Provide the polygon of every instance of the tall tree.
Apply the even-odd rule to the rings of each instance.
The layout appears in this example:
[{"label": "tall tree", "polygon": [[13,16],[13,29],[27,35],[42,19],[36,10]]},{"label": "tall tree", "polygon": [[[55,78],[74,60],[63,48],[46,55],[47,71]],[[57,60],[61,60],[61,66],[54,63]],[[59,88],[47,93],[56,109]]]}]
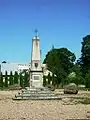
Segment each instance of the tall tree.
[{"label": "tall tree", "polygon": [[13,85],[14,83],[14,81],[12,71],[10,73],[9,81],[9,85]]},{"label": "tall tree", "polygon": [[90,70],[88,70],[88,72],[86,74],[85,78],[85,82],[86,88],[90,88]]},{"label": "tall tree", "polygon": [[48,73],[48,84],[50,84],[51,78],[50,73]]},{"label": "tall tree", "polygon": [[46,76],[43,75],[43,86],[45,87],[47,85]]},{"label": "tall tree", "polygon": [[81,59],[80,57],[79,62],[81,66],[82,70],[84,74],[85,77],[85,75],[88,71],[90,68],[90,35],[88,35],[83,38],[83,39],[81,52],[82,54],[81,55]]},{"label": "tall tree", "polygon": [[24,87],[24,85],[22,73],[20,73],[20,85],[23,89]]},{"label": "tall tree", "polygon": [[47,53],[46,58],[45,57],[43,64],[44,62],[47,66],[48,70],[49,70],[57,76],[58,82],[57,80],[58,84],[62,82],[63,84],[65,77],[66,79],[66,77],[72,70],[73,64],[76,58],[74,53],[73,53],[66,48],[62,48],[56,49],[54,48],[52,49]]},{"label": "tall tree", "polygon": [[55,86],[56,84],[54,73],[52,75],[52,85]]},{"label": "tall tree", "polygon": [[8,78],[7,71],[5,71],[5,87],[8,87]]},{"label": "tall tree", "polygon": [[24,87],[29,87],[29,75],[27,71],[24,71]]},{"label": "tall tree", "polygon": [[19,72],[15,71],[14,78],[14,84],[18,84],[18,80],[19,76],[18,78],[18,73]]},{"label": "tall tree", "polygon": [[3,80],[3,75],[1,71],[0,80],[0,86],[2,89],[4,85]]}]

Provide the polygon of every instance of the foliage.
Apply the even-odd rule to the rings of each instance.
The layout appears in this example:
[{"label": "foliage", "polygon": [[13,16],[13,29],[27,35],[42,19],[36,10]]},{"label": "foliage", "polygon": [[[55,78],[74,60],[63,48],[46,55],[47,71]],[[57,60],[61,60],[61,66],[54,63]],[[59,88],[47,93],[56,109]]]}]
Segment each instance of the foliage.
[{"label": "foliage", "polygon": [[67,83],[72,83],[72,82],[78,85],[79,84],[85,84],[85,79],[83,78],[83,74],[82,74],[80,65],[79,65],[76,63],[75,63],[72,68],[72,70],[73,72],[68,75],[66,79],[66,83],[69,84]]},{"label": "foliage", "polygon": [[3,76],[1,71],[0,82],[0,86],[2,89],[4,85],[3,80]]},{"label": "foliage", "polygon": [[13,85],[14,83],[12,71],[10,72],[9,81],[9,85]]},{"label": "foliage", "polygon": [[82,99],[78,101],[78,103],[85,104],[90,104],[90,98],[82,98]]},{"label": "foliage", "polygon": [[76,58],[74,54],[75,53],[70,52],[67,48],[62,48],[56,49],[54,48],[48,52],[46,56],[46,59],[45,57],[43,64],[44,62],[47,66],[48,70],[49,70],[56,75],[57,79],[57,84],[61,84],[60,83],[64,84],[64,81],[67,75],[72,71],[73,63],[74,62]]},{"label": "foliage", "polygon": [[79,64],[81,65],[82,71],[84,75],[85,77],[85,75],[88,71],[90,68],[90,35],[88,35],[83,38],[83,39],[81,52],[82,52],[81,56],[79,60]]},{"label": "foliage", "polygon": [[2,61],[2,63],[8,63],[6,61]]},{"label": "foliage", "polygon": [[24,87],[29,87],[29,75],[25,70],[24,73]]},{"label": "foliage", "polygon": [[89,69],[87,74],[86,72],[85,81],[86,88],[90,88],[90,71]]},{"label": "foliage", "polygon": [[43,86],[45,87],[47,84],[46,80],[46,76],[43,76]]},{"label": "foliage", "polygon": [[14,84],[18,84],[18,73],[19,72],[15,71],[14,78]]},{"label": "foliage", "polygon": [[23,89],[24,88],[23,77],[21,72],[20,74],[20,85]]},{"label": "foliage", "polygon": [[52,77],[52,85],[55,86],[56,84],[56,80],[53,72]]},{"label": "foliage", "polygon": [[8,87],[8,80],[7,71],[5,71],[5,87]]},{"label": "foliage", "polygon": [[50,84],[51,79],[50,72],[48,75],[48,84]]}]

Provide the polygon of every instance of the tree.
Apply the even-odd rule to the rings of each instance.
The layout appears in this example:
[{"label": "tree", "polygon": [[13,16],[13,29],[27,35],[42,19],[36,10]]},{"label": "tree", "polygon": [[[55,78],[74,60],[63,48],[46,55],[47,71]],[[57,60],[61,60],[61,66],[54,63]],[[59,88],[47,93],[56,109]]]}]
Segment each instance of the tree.
[{"label": "tree", "polygon": [[52,75],[52,85],[55,86],[56,84],[54,73]]},{"label": "tree", "polygon": [[85,82],[86,88],[90,88],[90,70],[88,70],[88,72],[86,74],[85,78]]},{"label": "tree", "polygon": [[90,35],[88,35],[83,38],[83,39],[81,53],[82,53],[81,56],[79,60],[79,64],[81,65],[82,71],[84,75],[85,77],[85,75],[88,71],[90,68]]},{"label": "tree", "polygon": [[72,77],[70,78],[70,82],[73,82],[77,84],[77,85],[80,84],[85,84],[85,78],[84,80],[83,74],[81,70],[81,66],[76,62],[73,67],[72,69],[74,74],[75,74],[74,77]]},{"label": "tree", "polygon": [[0,82],[0,86],[2,89],[4,85],[3,80],[3,75],[1,71]]},{"label": "tree", "polygon": [[7,70],[5,73],[5,87],[8,87],[8,79]]},{"label": "tree", "polygon": [[24,87],[29,87],[29,76],[28,72],[24,71]]},{"label": "tree", "polygon": [[56,75],[56,76],[58,80],[57,79],[57,84],[60,84],[62,82],[63,85],[64,83],[64,81],[66,77],[72,70],[72,68],[74,64],[74,62],[76,58],[74,54],[75,53],[70,52],[67,48],[62,48],[56,49],[54,48],[52,49],[47,53],[46,58],[45,58],[43,63],[47,65],[47,69]]},{"label": "tree", "polygon": [[50,73],[48,73],[48,84],[50,84],[51,78]]},{"label": "tree", "polygon": [[85,81],[80,72],[80,74],[77,74],[73,72],[71,74],[70,73],[68,77],[67,75],[66,82],[67,84],[71,83],[75,83],[77,85],[85,84]]},{"label": "tree", "polygon": [[47,84],[46,80],[46,76],[43,76],[43,86],[45,87]]},{"label": "tree", "polygon": [[14,84],[18,84],[18,73],[19,72],[15,71],[14,78]]},{"label": "tree", "polygon": [[24,87],[24,85],[22,73],[20,73],[20,85],[23,89]]},{"label": "tree", "polygon": [[9,81],[9,85],[13,85],[14,83],[12,71],[10,73]]}]

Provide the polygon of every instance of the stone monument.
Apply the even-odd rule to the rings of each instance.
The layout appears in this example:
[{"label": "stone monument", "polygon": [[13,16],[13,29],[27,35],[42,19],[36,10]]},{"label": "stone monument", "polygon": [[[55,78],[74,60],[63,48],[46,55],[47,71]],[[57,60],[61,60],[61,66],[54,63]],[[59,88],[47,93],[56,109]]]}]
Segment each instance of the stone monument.
[{"label": "stone monument", "polygon": [[51,91],[47,88],[49,87],[43,87],[43,72],[41,64],[41,62],[40,57],[41,59],[40,52],[40,39],[37,34],[37,30],[34,32],[36,32],[36,36],[33,37],[32,41],[32,45],[31,60],[31,65],[29,73],[30,71],[29,83],[30,81],[30,86],[25,88],[23,91],[23,89],[19,92],[18,93],[13,99],[14,100],[50,100],[54,99],[53,100],[57,99],[61,99],[61,97],[55,94],[53,94],[55,93]]},{"label": "stone monument", "polygon": [[43,86],[42,83],[43,85],[43,73],[41,65],[41,61],[40,48],[40,39],[37,34],[37,32],[39,31],[35,30],[36,34],[33,38],[32,41],[32,46],[31,61],[30,76],[30,88],[34,87],[35,88],[39,88]]}]

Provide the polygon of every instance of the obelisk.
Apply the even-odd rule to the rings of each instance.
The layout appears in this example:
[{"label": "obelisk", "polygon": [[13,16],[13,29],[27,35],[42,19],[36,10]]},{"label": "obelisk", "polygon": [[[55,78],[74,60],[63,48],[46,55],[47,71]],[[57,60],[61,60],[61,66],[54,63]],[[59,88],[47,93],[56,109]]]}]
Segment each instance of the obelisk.
[{"label": "obelisk", "polygon": [[30,87],[34,88],[32,87],[37,88],[41,88],[43,85],[42,86],[43,82],[43,73],[41,65],[41,61],[40,48],[40,39],[37,34],[37,32],[39,31],[35,30],[36,34],[33,38],[32,41],[32,49],[31,58],[31,62],[30,77]]}]

